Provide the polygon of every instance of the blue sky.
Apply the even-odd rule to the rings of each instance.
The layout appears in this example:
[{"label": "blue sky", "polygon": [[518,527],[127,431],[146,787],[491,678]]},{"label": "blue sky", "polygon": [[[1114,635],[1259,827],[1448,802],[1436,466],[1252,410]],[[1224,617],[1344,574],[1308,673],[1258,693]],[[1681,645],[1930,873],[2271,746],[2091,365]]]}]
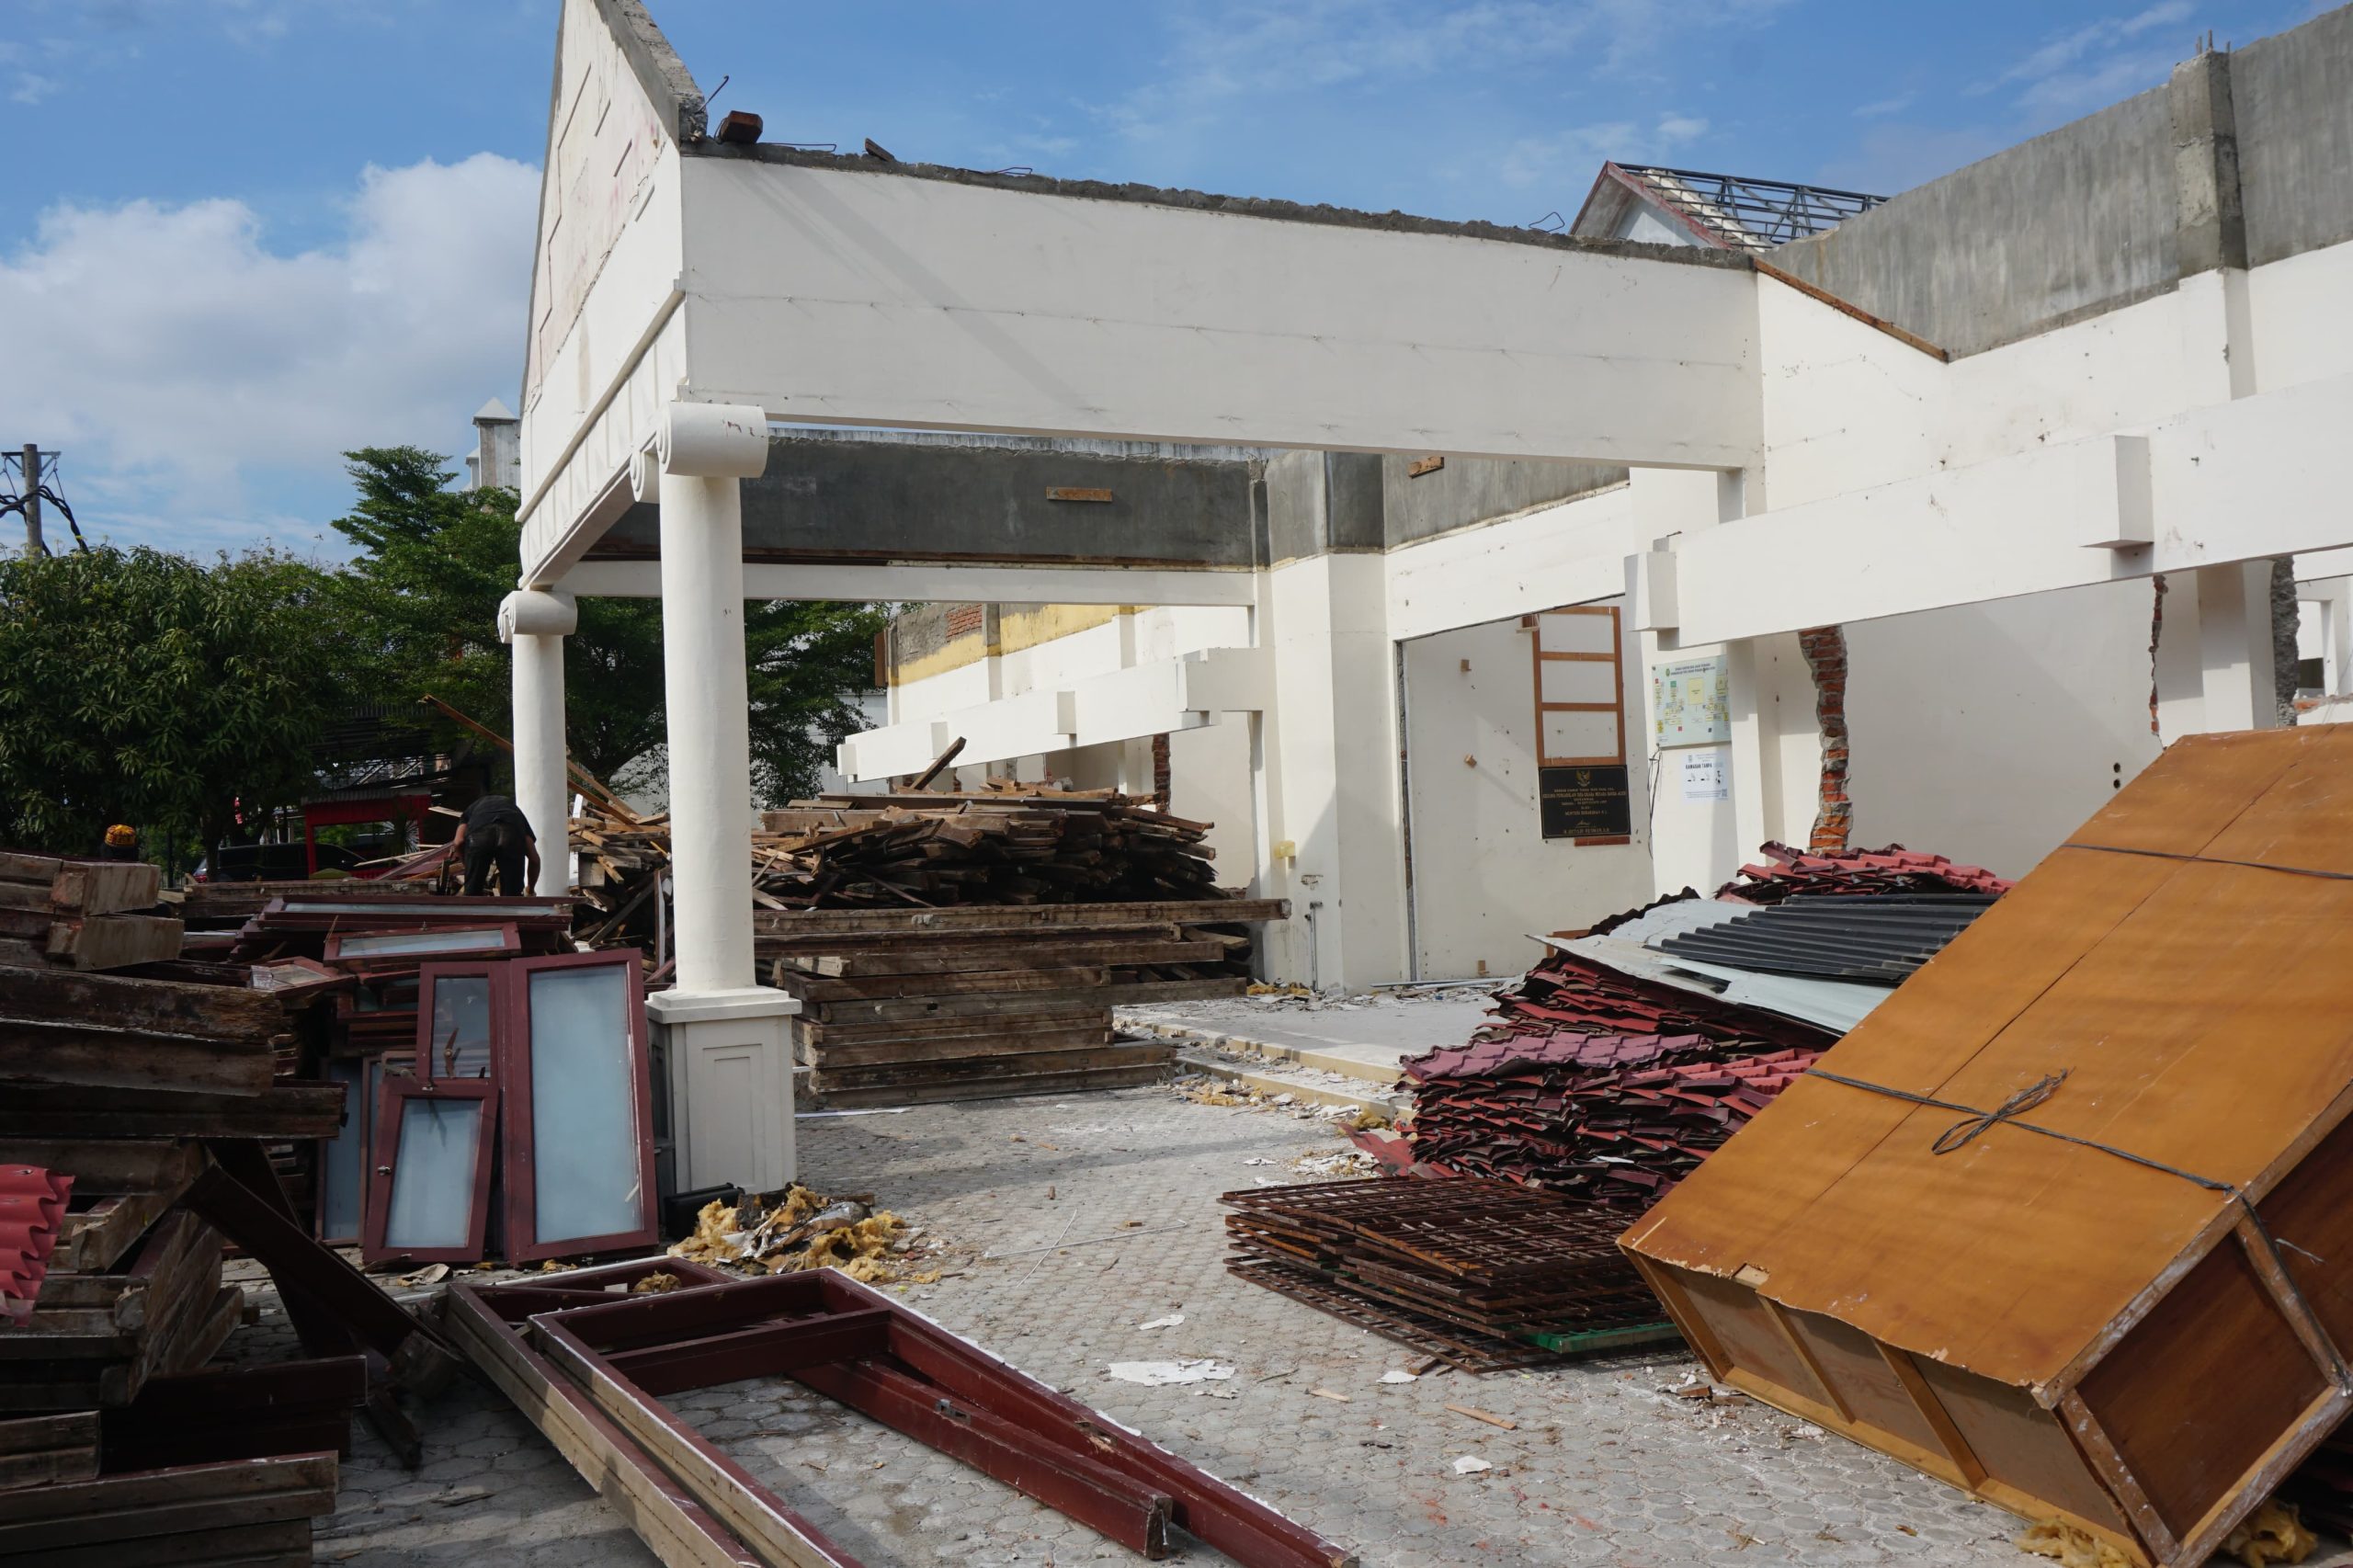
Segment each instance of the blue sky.
[{"label": "blue sky", "polygon": [[[0,50],[0,136],[12,173],[0,238],[0,447],[63,447],[64,492],[88,532],[199,553],[261,542],[335,554],[328,522],[349,499],[338,452],[362,443],[464,449],[472,412],[491,395],[515,403],[557,0],[12,0]],[[760,112],[770,140],[883,143],[904,159],[1167,185],[1519,224],[1576,210],[1601,158],[1658,162],[1893,193],[2160,82],[2202,30],[2242,43],[2310,17],[2311,0],[1983,0],[1967,5],[1820,0],[1170,0],[1165,4],[798,4],[782,0],[649,0],[685,61],[718,107]]]}]

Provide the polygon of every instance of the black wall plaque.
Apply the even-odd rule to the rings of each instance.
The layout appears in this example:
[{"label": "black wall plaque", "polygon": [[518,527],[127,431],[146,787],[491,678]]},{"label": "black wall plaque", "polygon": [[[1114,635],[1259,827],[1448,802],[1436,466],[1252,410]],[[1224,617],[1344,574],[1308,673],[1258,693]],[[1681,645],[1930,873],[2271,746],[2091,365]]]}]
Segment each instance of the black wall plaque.
[{"label": "black wall plaque", "polygon": [[1540,827],[1544,839],[1627,836],[1631,834],[1631,813],[1628,767],[1620,765],[1546,767],[1539,769]]}]

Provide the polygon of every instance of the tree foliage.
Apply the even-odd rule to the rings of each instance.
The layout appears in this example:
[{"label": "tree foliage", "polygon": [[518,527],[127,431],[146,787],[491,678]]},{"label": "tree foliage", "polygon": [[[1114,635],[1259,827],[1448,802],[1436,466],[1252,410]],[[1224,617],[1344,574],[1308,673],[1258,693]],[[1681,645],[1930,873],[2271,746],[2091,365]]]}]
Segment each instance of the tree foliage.
[{"label": "tree foliage", "polygon": [[242,810],[247,816],[300,798],[311,780],[310,749],[338,684],[337,653],[322,574],[291,557],[264,551],[207,564],[149,549],[98,548],[65,555],[0,559],[0,831],[10,843],[69,852],[95,851],[107,825],[119,821],[213,843]]},{"label": "tree foliage", "polygon": [[[388,700],[438,695],[503,733],[512,733],[508,656],[495,637],[496,607],[517,580],[519,537],[513,490],[447,490],[454,476],[438,454],[402,446],[346,453],[359,499],[351,515],[333,525],[360,550],[334,587],[368,644],[360,655]],[[755,793],[771,802],[811,791],[833,745],[863,722],[851,702],[871,680],[871,644],[886,616],[877,606],[783,602],[745,607]],[[577,632],[565,639],[567,733],[574,760],[607,781],[664,743],[665,717],[661,605],[653,599],[584,598]]]}]

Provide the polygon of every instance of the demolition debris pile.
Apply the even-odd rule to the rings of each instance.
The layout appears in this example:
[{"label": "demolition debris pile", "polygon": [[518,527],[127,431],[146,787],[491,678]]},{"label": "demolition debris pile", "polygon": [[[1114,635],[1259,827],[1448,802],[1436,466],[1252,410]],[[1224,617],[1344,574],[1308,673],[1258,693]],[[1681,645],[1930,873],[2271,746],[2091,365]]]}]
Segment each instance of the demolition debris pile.
[{"label": "demolition debris pile", "polygon": [[[348,1453],[351,1415],[363,1409],[397,1452],[415,1464],[421,1439],[400,1397],[444,1377],[456,1364],[434,1334],[313,1237],[282,1190],[273,1154],[336,1136],[345,1108],[342,1085],[279,1074],[313,1030],[324,991],[302,975],[170,958],[106,965],[95,942],[68,943],[78,971],[56,967],[54,949],[0,967],[0,1562],[310,1562],[311,1519],[333,1510],[337,1453]],[[240,1286],[223,1281],[227,1242],[268,1268],[301,1345],[301,1360],[230,1368],[205,1367],[252,1310]],[[68,863],[50,886],[118,887],[137,872],[153,901],[153,867]],[[179,946],[178,920],[147,913],[147,920]]]}]

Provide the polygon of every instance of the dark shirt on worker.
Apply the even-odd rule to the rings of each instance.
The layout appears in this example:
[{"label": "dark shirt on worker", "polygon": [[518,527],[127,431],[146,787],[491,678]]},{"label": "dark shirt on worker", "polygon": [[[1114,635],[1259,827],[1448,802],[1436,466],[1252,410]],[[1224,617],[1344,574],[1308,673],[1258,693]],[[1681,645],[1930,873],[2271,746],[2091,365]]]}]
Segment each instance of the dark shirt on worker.
[{"label": "dark shirt on worker", "polygon": [[511,827],[518,835],[515,841],[517,846],[535,837],[529,823],[511,798],[493,795],[482,797],[467,807],[462,819],[469,843],[486,843],[494,841],[494,828]]}]

